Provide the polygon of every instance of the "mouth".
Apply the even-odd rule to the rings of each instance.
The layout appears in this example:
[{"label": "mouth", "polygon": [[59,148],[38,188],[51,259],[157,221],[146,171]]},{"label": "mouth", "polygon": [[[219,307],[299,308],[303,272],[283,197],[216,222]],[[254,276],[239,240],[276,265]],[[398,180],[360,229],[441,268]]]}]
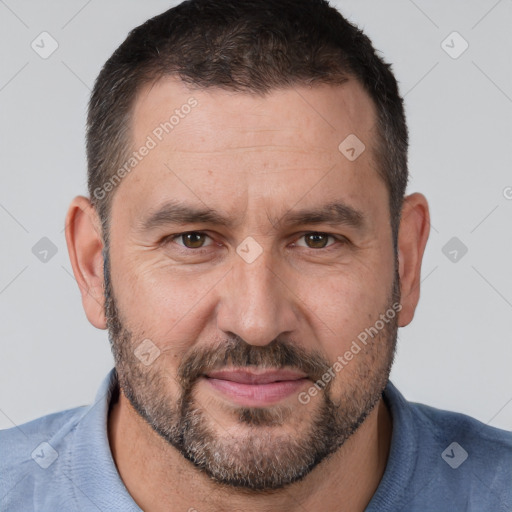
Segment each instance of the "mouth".
[{"label": "mouth", "polygon": [[286,369],[234,368],[208,372],[202,376],[205,382],[218,393],[238,405],[248,407],[262,407],[275,404],[300,391],[309,381],[307,375],[301,372]]}]

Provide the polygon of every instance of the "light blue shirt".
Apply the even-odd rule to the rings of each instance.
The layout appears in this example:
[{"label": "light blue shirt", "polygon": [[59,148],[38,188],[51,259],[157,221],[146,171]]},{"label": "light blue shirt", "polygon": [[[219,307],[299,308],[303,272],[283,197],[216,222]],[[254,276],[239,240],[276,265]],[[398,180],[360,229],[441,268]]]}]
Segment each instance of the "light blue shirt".
[{"label": "light blue shirt", "polygon": [[[512,432],[493,428],[467,416],[406,401],[390,381],[383,393],[393,418],[393,431],[389,457],[383,478],[366,511],[371,512],[460,512],[512,512]],[[61,412],[0,432],[0,510],[11,512],[26,511],[49,512],[85,512],[140,511],[121,480],[112,457],[107,436],[107,418],[110,399],[117,384],[116,373],[112,370],[103,383],[93,405]],[[189,507],[195,507],[192,495]]]}]

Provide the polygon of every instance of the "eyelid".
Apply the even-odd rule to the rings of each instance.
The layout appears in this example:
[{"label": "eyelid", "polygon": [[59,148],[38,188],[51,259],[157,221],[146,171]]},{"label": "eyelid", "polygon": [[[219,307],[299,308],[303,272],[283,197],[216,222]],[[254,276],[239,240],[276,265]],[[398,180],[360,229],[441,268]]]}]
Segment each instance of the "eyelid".
[{"label": "eyelid", "polygon": [[[166,236],[162,241],[163,244],[173,242],[180,247],[186,250],[194,251],[198,251],[212,245],[214,241],[212,237],[203,231],[199,231],[191,230],[192,231],[187,231]],[[188,247],[181,243],[176,241],[185,235],[192,233],[203,235],[211,241],[200,247],[196,248],[192,248]]]},{"label": "eyelid", "polygon": [[[181,248],[187,251],[200,251],[209,247],[215,243],[214,238],[204,231],[194,230],[190,230],[166,236],[162,239],[161,244],[164,245],[168,243],[173,242]],[[341,235],[336,235],[328,232],[318,231],[305,231],[295,238],[292,244],[297,246],[316,251],[329,249],[337,242],[344,244],[349,244],[350,242],[347,238]],[[306,245],[298,245],[296,241],[303,239],[306,235],[315,234],[326,235],[334,240],[334,242],[330,243],[324,247],[320,248],[313,248]],[[177,242],[177,239],[180,239],[183,235],[194,233],[203,235],[211,241],[207,244],[197,248],[186,247],[184,244]]]},{"label": "eyelid", "polygon": [[[344,244],[349,243],[349,240],[345,237],[341,235],[336,235],[331,233],[320,231],[309,231],[302,233],[299,237],[298,236],[292,244],[297,246],[318,251],[322,249],[327,249],[333,246],[337,242]],[[315,234],[326,235],[327,237],[332,238],[335,242],[330,243],[324,247],[320,248],[313,248],[306,245],[297,245],[297,241],[302,239],[306,236],[311,234]]]}]

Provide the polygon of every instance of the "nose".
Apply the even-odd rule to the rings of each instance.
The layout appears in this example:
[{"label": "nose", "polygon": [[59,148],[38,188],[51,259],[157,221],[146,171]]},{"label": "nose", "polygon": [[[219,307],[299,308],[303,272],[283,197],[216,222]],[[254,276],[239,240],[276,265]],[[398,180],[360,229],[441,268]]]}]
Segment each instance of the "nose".
[{"label": "nose", "polygon": [[271,266],[271,259],[263,254],[256,260],[249,264],[241,258],[237,258],[231,271],[223,282],[217,309],[217,327],[226,334],[240,336],[246,343],[257,346],[263,346],[269,344],[278,336],[291,333],[297,328],[298,316],[297,299],[287,285],[285,276]]}]

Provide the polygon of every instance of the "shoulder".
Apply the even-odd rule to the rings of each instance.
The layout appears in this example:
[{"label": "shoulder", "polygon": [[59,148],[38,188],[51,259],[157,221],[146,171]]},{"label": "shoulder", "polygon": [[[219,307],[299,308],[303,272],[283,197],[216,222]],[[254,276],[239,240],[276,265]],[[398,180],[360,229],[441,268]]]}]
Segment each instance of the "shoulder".
[{"label": "shoulder", "polygon": [[455,504],[469,511],[484,510],[512,510],[512,432],[490,426],[464,414],[440,409],[423,404],[408,401],[393,387],[388,392],[389,404],[397,419],[397,434],[407,439],[407,445],[396,442],[403,449],[406,445],[409,460],[410,466],[410,479],[405,501],[412,511],[428,503],[433,507],[422,510],[438,510],[442,505]]},{"label": "shoulder", "polygon": [[467,510],[483,510],[512,511],[512,432],[492,427],[464,414],[442,410],[424,405],[412,403],[411,406],[414,414],[423,427],[431,432],[434,441],[433,445],[437,451],[436,462],[436,477],[430,485],[432,489],[443,490],[443,495],[456,496],[461,501],[464,496],[467,501],[464,505]]},{"label": "shoulder", "polygon": [[485,460],[493,459],[493,464],[504,462],[508,463],[510,471],[512,460],[512,432],[490,426],[465,414],[444,410],[418,403],[410,402],[411,410],[418,424],[430,431],[438,443],[442,446],[455,442],[462,447],[467,446],[475,457],[485,454]]},{"label": "shoulder", "polygon": [[21,425],[0,431],[0,441],[3,447],[3,456],[0,463],[3,467],[11,461],[17,463],[27,458],[31,458],[31,451],[27,453],[30,448],[37,448],[32,444],[54,438],[61,438],[71,431],[88,407],[83,406],[44,416]]},{"label": "shoulder", "polygon": [[27,499],[27,506],[32,502],[32,489],[37,486],[42,486],[55,483],[56,468],[65,466],[75,427],[89,408],[84,406],[48,415],[18,426],[0,431],[0,443],[2,454],[0,458],[0,498],[2,505],[11,510],[21,510],[25,505],[23,500]]},{"label": "shoulder", "polygon": [[429,433],[428,438],[441,446],[452,442],[465,443],[477,452],[482,451],[504,457],[509,461],[512,454],[512,432],[490,426],[468,415],[406,400],[393,384],[389,382],[385,392],[385,396],[393,414],[401,423],[412,423],[412,427],[421,434]]}]

